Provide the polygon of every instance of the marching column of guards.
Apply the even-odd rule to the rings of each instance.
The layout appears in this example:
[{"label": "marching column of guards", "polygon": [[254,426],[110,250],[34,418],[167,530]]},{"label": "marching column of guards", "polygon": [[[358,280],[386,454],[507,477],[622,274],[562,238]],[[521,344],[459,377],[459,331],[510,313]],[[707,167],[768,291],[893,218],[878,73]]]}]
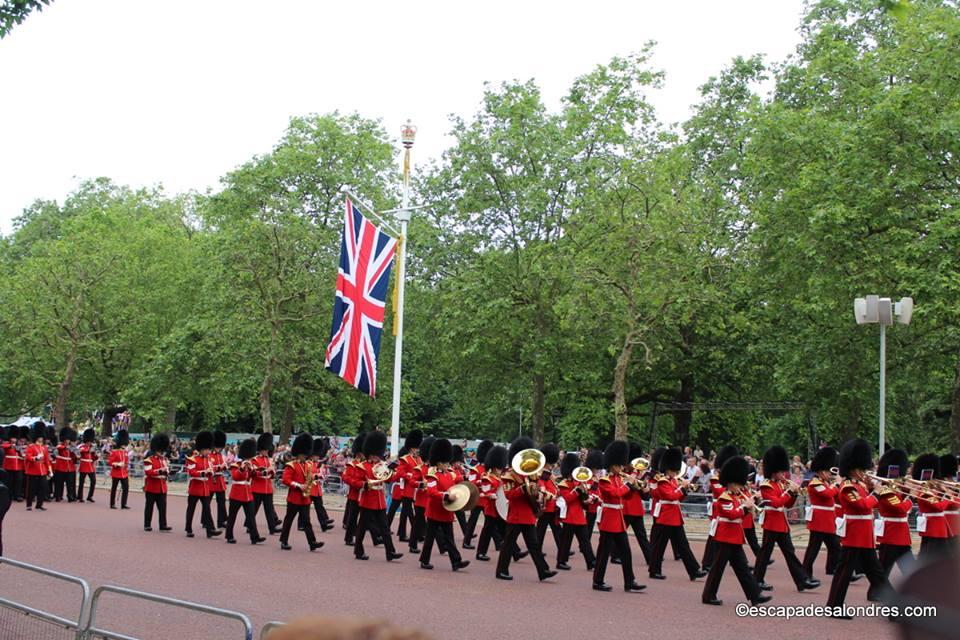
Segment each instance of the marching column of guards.
[{"label": "marching column of guards", "polygon": [[[603,450],[564,454],[552,443],[537,449],[529,438],[519,437],[506,448],[485,439],[478,444],[476,465],[465,465],[462,450],[443,438],[425,437],[416,429],[407,435],[398,460],[386,459],[387,435],[376,430],[353,439],[353,458],[340,476],[349,490],[343,517],[344,539],[359,560],[368,560],[364,543],[368,531],[375,546],[383,546],[388,562],[403,558],[393,546],[391,523],[400,512],[399,539],[418,555],[420,569],[431,570],[434,546],[457,572],[471,565],[459,554],[453,523],[459,520],[463,549],[475,549],[476,561],[491,562],[490,545],[499,552],[494,577],[512,581],[511,565],[529,556],[541,581],[575,570],[571,563],[574,539],[595,591],[612,591],[605,578],[609,563],[619,564],[626,592],[642,592],[646,586],[636,583],[630,535],[632,530],[651,578],[664,580],[663,561],[668,542],[692,581],[706,576],[700,599],[705,605],[723,605],[718,593],[727,565],[733,569],[745,599],[756,605],[771,600],[765,579],[773,550],[778,547],[798,591],[818,588],[820,582],[812,577],[822,548],[826,550],[823,572],[832,578],[827,603],[830,607],[844,606],[849,586],[862,573],[870,583],[866,599],[879,602],[891,594],[889,575],[894,565],[906,574],[915,562],[909,519],[916,506],[921,561],[937,560],[956,554],[960,525],[960,488],[956,455],[922,454],[911,464],[904,450],[888,449],[874,470],[872,447],[863,440],[850,440],[839,450],[822,447],[810,462],[811,479],[800,487],[789,478],[789,460],[782,446],[769,447],[758,471],[731,444],[720,449],[709,484],[709,530],[701,567],[689,547],[681,507],[690,489],[679,448],[656,449],[648,462],[637,444],[614,440]],[[269,534],[280,534],[280,549],[293,550],[290,537],[294,524],[305,535],[310,552],[324,547],[313,531],[311,506],[323,533],[335,527],[322,501],[329,439],[297,434],[279,477],[286,488],[286,513],[281,522],[273,506],[274,440],[270,433],[241,441],[229,466],[224,455],[225,433],[202,431],[195,436],[195,451],[186,458],[187,490],[186,535],[192,537],[196,507],[208,539],[226,533],[226,543],[234,544],[238,515],[252,545],[262,544],[256,518],[262,506]],[[48,501],[93,502],[98,453],[94,430],[54,429],[39,421],[28,427],[10,425],[0,430],[0,519],[11,503],[25,502],[26,510],[46,511]],[[144,532],[155,531],[168,532],[169,435],[155,433],[143,460]],[[128,432],[118,431],[106,461],[110,480],[110,509],[128,509],[129,477]],[[806,494],[804,518],[810,541],[801,561],[794,550],[787,513]],[[549,530],[558,552],[553,570],[542,546]],[[651,528],[647,538],[644,497],[650,499]],[[753,534],[755,522],[764,530],[760,545]],[[756,561],[751,568],[743,547],[749,545]]]}]

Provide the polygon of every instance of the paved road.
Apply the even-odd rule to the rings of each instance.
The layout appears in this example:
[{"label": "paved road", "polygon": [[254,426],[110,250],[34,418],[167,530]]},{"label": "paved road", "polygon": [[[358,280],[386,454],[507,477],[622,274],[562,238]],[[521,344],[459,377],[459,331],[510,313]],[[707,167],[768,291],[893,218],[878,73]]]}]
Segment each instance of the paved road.
[{"label": "paved road", "polygon": [[[185,498],[170,496],[172,533],[142,531],[143,494],[131,493],[130,511],[109,510],[102,492],[96,504],[52,504],[47,512],[25,512],[22,504],[13,506],[4,523],[4,548],[10,557],[86,578],[92,585],[115,584],[246,612],[258,627],[268,620],[287,620],[309,613],[370,615],[429,629],[438,638],[554,638],[593,637],[625,633],[671,637],[698,631],[719,640],[767,635],[783,640],[852,635],[879,640],[896,637],[896,627],[879,618],[853,621],[740,619],[733,609],[743,596],[730,570],[721,586],[722,608],[700,605],[702,582],[690,583],[679,563],[669,558],[665,564],[666,581],[648,581],[639,551],[635,548],[635,567],[648,592],[637,594],[594,592],[580,555],[573,557],[574,570],[541,584],[529,559],[513,566],[514,582],[495,581],[493,563],[474,562],[466,570],[453,574],[445,557],[434,555],[434,571],[422,571],[412,556],[387,564],[380,549],[369,549],[370,561],[356,561],[343,543],[340,527],[320,537],[328,545],[309,554],[302,532],[292,536],[293,551],[281,552],[276,536],[256,548],[241,539],[235,546],[218,539],[187,539],[182,532]],[[102,618],[102,626],[141,637],[214,640],[243,637],[218,622],[197,622],[186,615],[160,606],[108,600]],[[65,590],[4,567],[0,569],[0,595],[69,613],[79,600]],[[825,604],[828,583],[814,592],[796,593],[782,559],[771,567],[766,580],[775,586],[773,604]],[[848,604],[866,604],[863,580],[851,586]],[[619,567],[610,566],[608,583],[621,584]],[[546,544],[548,559],[556,557],[552,539]],[[703,545],[694,542],[694,551],[699,555]]]}]

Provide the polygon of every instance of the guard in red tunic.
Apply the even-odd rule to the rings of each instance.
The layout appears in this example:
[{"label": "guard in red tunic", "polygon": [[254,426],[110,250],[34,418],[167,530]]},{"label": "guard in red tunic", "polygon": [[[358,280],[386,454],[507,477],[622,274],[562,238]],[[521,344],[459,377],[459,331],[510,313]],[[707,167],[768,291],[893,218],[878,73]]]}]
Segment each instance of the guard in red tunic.
[{"label": "guard in red tunic", "polygon": [[[929,562],[938,560],[950,553],[950,532],[946,518],[946,511],[952,502],[933,490],[919,489],[917,497],[918,514],[917,521],[917,530],[921,538],[918,560]],[[912,472],[913,478],[920,483],[933,485],[933,481],[941,477],[939,456],[932,454],[923,454],[914,461]]]},{"label": "guard in red tunic", "polygon": [[662,570],[663,559],[668,541],[672,544],[674,552],[683,562],[690,579],[695,580],[706,575],[706,571],[702,570],[691,550],[685,532],[680,504],[685,497],[690,482],[678,479],[683,462],[683,454],[679,448],[671,448],[664,451],[659,461],[661,475],[657,477],[657,484],[653,493],[657,504],[653,507],[658,531],[652,540],[651,559],[649,566],[649,574],[652,579],[665,579]]},{"label": "guard in red tunic", "polygon": [[54,498],[55,502],[61,502],[66,491],[67,502],[71,503],[76,500],[76,461],[78,457],[74,449],[74,445],[78,436],[77,432],[68,427],[63,427],[59,433],[59,443],[56,448],[56,452],[53,464]]},{"label": "guard in red tunic", "polygon": [[226,542],[230,544],[236,543],[233,533],[236,518],[240,510],[244,511],[247,530],[252,545],[264,542],[266,538],[259,536],[254,510],[254,501],[251,484],[256,475],[256,468],[251,460],[256,456],[258,447],[257,441],[252,438],[247,438],[240,443],[237,450],[237,459],[230,466],[230,472],[232,481],[230,486],[228,515],[226,525]]},{"label": "guard in red tunic", "polygon": [[640,592],[646,587],[636,582],[632,565],[632,556],[623,513],[623,498],[627,496],[631,489],[625,484],[622,472],[629,461],[629,444],[623,441],[614,441],[608,445],[604,453],[604,466],[607,470],[607,474],[599,479],[599,488],[601,500],[599,529],[600,536],[593,576],[593,589],[599,591],[611,591],[612,587],[604,582],[605,574],[610,555],[615,550],[620,559],[626,592]]},{"label": "guard in red tunic", "polygon": [[429,468],[425,477],[426,491],[428,498],[426,513],[426,528],[424,544],[419,560],[421,569],[432,570],[433,566],[430,562],[434,540],[439,548],[446,551],[451,563],[452,570],[457,571],[468,566],[470,562],[462,559],[453,537],[454,512],[444,508],[444,504],[453,499],[448,492],[459,480],[454,472],[449,468],[454,456],[454,450],[449,440],[441,438],[436,440],[432,445],[429,457]]},{"label": "guard in red tunic", "polygon": [[[954,544],[952,551],[957,552],[956,544],[960,536],[960,499],[953,499],[947,507],[945,514],[949,536]],[[957,483],[958,469],[958,459],[956,455],[950,453],[940,456],[940,476],[942,480],[955,484]]]},{"label": "guard in red tunic", "polygon": [[763,540],[760,554],[757,558],[754,570],[754,575],[763,590],[773,589],[764,582],[767,566],[775,546],[779,546],[797,590],[802,591],[819,587],[820,581],[812,579],[804,569],[795,552],[785,512],[795,504],[800,488],[789,480],[789,460],[786,451],[780,445],[774,445],[767,450],[763,457],[763,473],[765,479],[760,489],[763,505],[762,525],[763,529]]},{"label": "guard in red tunic", "polygon": [[354,472],[362,483],[358,498],[359,513],[354,551],[355,559],[368,561],[369,557],[365,552],[363,544],[366,532],[370,531],[373,538],[383,544],[387,562],[401,558],[403,554],[396,552],[393,543],[386,514],[386,487],[394,478],[394,473],[383,460],[386,452],[387,438],[386,433],[379,431],[373,431],[366,434],[363,444],[364,463]]},{"label": "guard in red tunic", "polygon": [[[479,489],[483,478],[486,473],[486,468],[484,463],[486,456],[494,445],[491,440],[485,439],[478,444],[475,455],[476,464],[468,470],[466,479]],[[462,545],[464,549],[474,549],[472,541],[476,534],[476,527],[480,516],[485,510],[487,500],[481,496],[475,507],[471,511],[468,517]]]},{"label": "guard in red tunic", "polygon": [[419,545],[423,540],[425,535],[426,523],[425,513],[428,502],[428,496],[426,489],[425,477],[429,467],[428,463],[430,450],[436,438],[431,436],[424,439],[419,450],[420,464],[412,470],[411,482],[414,486],[413,502],[414,506],[414,517],[409,540],[409,549],[411,553],[420,553]]},{"label": "guard in red tunic", "polygon": [[643,500],[649,493],[649,486],[643,473],[633,468],[629,462],[645,456],[641,444],[629,443],[630,449],[627,464],[624,469],[624,481],[631,489],[630,493],[624,498],[624,505],[623,512],[628,531],[632,529],[642,552],[645,563],[649,564],[650,558],[650,545],[647,535],[644,519],[645,509]]},{"label": "guard in red tunic", "polygon": [[111,480],[110,509],[116,509],[116,494],[118,485],[121,489],[121,509],[128,509],[127,502],[129,490],[129,455],[126,448],[129,444],[129,433],[125,428],[117,432],[113,448],[108,458]]},{"label": "guard in red tunic", "polygon": [[41,421],[36,421],[30,429],[30,444],[26,448],[24,456],[26,482],[26,510],[32,510],[32,505],[35,499],[37,510],[42,511],[47,509],[42,506],[49,493],[48,481],[52,471],[52,463],[46,443],[46,425]]},{"label": "guard in red tunic", "polygon": [[506,523],[501,519],[497,509],[497,493],[501,483],[501,476],[508,466],[506,448],[498,445],[491,447],[487,452],[484,461],[485,472],[478,487],[480,498],[484,505],[484,519],[483,526],[480,532],[476,549],[476,558],[480,561],[489,561],[490,557],[487,553],[491,539],[498,551],[501,547]]},{"label": "guard in red tunic", "polygon": [[186,514],[186,535],[191,538],[195,536],[192,530],[193,519],[197,503],[201,504],[201,524],[206,531],[207,538],[220,536],[223,532],[215,527],[211,512],[210,478],[214,475],[210,461],[210,455],[213,445],[213,434],[208,431],[202,431],[196,434],[195,441],[197,451],[191,456],[186,459],[185,469],[188,475],[188,500]]},{"label": "guard in red tunic", "polygon": [[282,477],[283,484],[288,487],[286,512],[283,520],[280,541],[282,550],[291,550],[289,543],[289,535],[294,522],[299,518],[302,512],[307,511],[307,520],[304,532],[311,552],[322,547],[324,543],[316,540],[312,526],[309,520],[309,508],[311,504],[309,484],[313,481],[314,468],[312,463],[307,460],[312,451],[313,438],[308,434],[302,432],[294,439],[291,449],[291,454],[294,458],[285,465]]},{"label": "guard in red tunic", "polygon": [[2,468],[7,473],[9,482],[8,486],[11,502],[20,502],[24,475],[24,459],[19,442],[20,436],[20,428],[14,425],[10,425],[4,428],[4,441],[2,445],[4,456]]},{"label": "guard in red tunic", "polygon": [[329,437],[314,438],[312,453],[310,460],[314,464],[315,474],[315,480],[311,494],[311,500],[323,533],[334,528],[334,522],[329,516],[323,502],[323,482],[326,476],[325,462],[330,449]]},{"label": "guard in red tunic", "polygon": [[[512,580],[509,570],[509,565],[517,550],[517,538],[522,535],[541,582],[556,575],[557,571],[550,569],[543,555],[539,539],[536,534],[539,489],[536,479],[521,474],[511,468],[502,478],[502,486],[509,505],[504,540],[500,550],[495,577],[502,580]],[[517,453],[535,446],[530,438],[520,436],[512,442],[508,451],[508,465],[512,462]]]},{"label": "guard in red tunic", "polygon": [[99,457],[96,445],[96,434],[95,430],[91,428],[86,428],[82,435],[82,442],[79,447],[80,460],[79,461],[79,479],[77,496],[79,501],[83,499],[83,492],[85,480],[89,483],[88,494],[87,492],[86,502],[95,502],[93,496],[96,484],[96,463]]},{"label": "guard in red tunic", "polygon": [[843,510],[843,522],[838,531],[842,546],[841,557],[832,580],[827,606],[838,607],[844,604],[847,590],[855,567],[865,573],[870,583],[867,595],[869,601],[879,601],[891,587],[876,554],[874,537],[873,510],[878,504],[877,496],[871,495],[873,485],[866,472],[873,468],[871,446],[860,438],[846,443],[840,450],[839,475],[846,479],[842,482],[838,501]]},{"label": "guard in red tunic", "polygon": [[224,474],[228,471],[223,452],[227,438],[224,432],[218,429],[214,433],[214,446],[209,457],[213,474],[210,481],[211,500],[216,502],[216,520],[218,528],[224,528],[227,520],[226,493],[226,479]]},{"label": "guard in red tunic", "polygon": [[[408,454],[408,450],[405,446],[401,446],[396,460],[390,462],[390,466],[393,471],[396,479],[389,487],[390,496],[387,517],[388,524],[392,534],[392,524],[396,515],[401,510],[403,490],[400,469],[400,460]],[[403,521],[403,532],[406,533],[406,521]]]},{"label": "guard in red tunic", "polygon": [[363,446],[366,434],[362,433],[354,438],[352,445],[352,460],[347,465],[341,475],[342,481],[348,488],[344,513],[345,541],[346,546],[355,546],[355,538],[359,515],[359,494],[365,483],[365,472],[363,468]]},{"label": "guard in red tunic", "polygon": [[586,513],[587,523],[587,530],[590,537],[592,547],[592,538],[594,531],[600,502],[599,485],[599,473],[603,468],[603,452],[598,449],[590,449],[587,454],[583,464],[593,472],[593,478],[590,484],[590,493],[594,499],[589,502]]},{"label": "guard in red tunic", "polygon": [[743,548],[745,541],[742,525],[742,519],[745,512],[754,508],[754,503],[750,494],[744,493],[750,471],[750,464],[740,455],[724,456],[717,480],[724,489],[715,499],[715,511],[717,515],[711,522],[710,533],[715,542],[715,555],[702,594],[702,603],[710,605],[722,605],[722,600],[718,599],[718,591],[726,565],[730,563],[746,598],[754,605],[769,601],[772,597],[762,594],[758,584],[750,571]]},{"label": "guard in red tunic", "polygon": [[558,505],[559,517],[563,528],[559,545],[556,568],[560,570],[570,570],[569,559],[572,541],[575,536],[588,570],[593,570],[596,561],[587,529],[586,507],[596,500],[590,491],[590,482],[582,482],[575,479],[572,473],[580,464],[579,456],[575,453],[567,453],[561,462],[560,468],[561,480],[557,486],[559,494]]},{"label": "guard in red tunic", "polygon": [[[414,496],[416,488],[413,479],[414,469],[422,463],[418,453],[423,440],[423,433],[418,429],[414,429],[406,437],[403,448],[399,454],[396,472],[396,486],[400,489],[399,500],[400,517],[398,528],[398,541],[403,542],[409,542],[408,533],[408,525],[412,530],[414,518]],[[390,522],[392,527],[392,515]]]},{"label": "guard in red tunic", "polygon": [[[915,503],[891,484],[883,484],[875,491],[878,501],[879,518],[875,522],[875,533],[878,545],[878,558],[888,579],[894,563],[898,565],[902,574],[906,575],[914,561],[908,517]],[[908,477],[909,460],[906,453],[899,449],[889,449],[881,457],[878,464],[877,475],[891,480]]]},{"label": "guard in red tunic", "polygon": [[836,509],[838,490],[832,470],[839,464],[839,453],[831,447],[823,447],[815,455],[810,464],[810,471],[815,474],[806,487],[807,497],[807,505],[805,509],[805,519],[809,535],[808,543],[802,565],[804,570],[808,576],[813,576],[813,567],[821,546],[826,546],[827,552],[825,571],[826,575],[833,575],[840,553],[840,542],[836,532]]},{"label": "guard in red tunic", "polygon": [[[257,442],[258,454],[250,461],[254,469],[254,476],[251,481],[251,486],[254,503],[254,518],[262,506],[264,510],[269,534],[275,535],[280,533],[280,520],[276,512],[273,501],[273,483],[276,472],[272,457],[274,453],[274,439],[272,433],[263,433],[258,436]],[[249,527],[250,522],[244,523]]]},{"label": "guard in red tunic", "polygon": [[[720,472],[726,461],[735,456],[739,455],[738,449],[732,445],[726,445],[720,449],[713,462],[713,467],[709,482],[711,499],[708,503],[708,515],[711,521],[710,532],[716,528],[713,522],[719,515],[720,510],[716,500],[725,492],[725,488],[719,479]],[[701,561],[701,565],[704,570],[709,572],[713,563],[716,551],[716,545],[713,534],[709,534]],[[742,515],[741,517],[741,530],[742,528]]]},{"label": "guard in red tunic", "polygon": [[169,467],[166,455],[170,447],[170,439],[167,433],[159,433],[152,437],[150,443],[150,454],[143,459],[145,504],[144,515],[144,531],[152,531],[152,518],[155,504],[158,512],[158,523],[160,531],[169,531],[173,528],[168,526],[166,516]]},{"label": "guard in red tunic", "polygon": [[547,443],[541,447],[541,451],[544,455],[546,463],[538,481],[538,485],[543,496],[544,508],[538,517],[537,526],[537,536],[541,543],[541,548],[544,543],[547,527],[551,530],[555,545],[559,546],[561,531],[558,518],[557,504],[558,490],[553,478],[553,471],[559,461],[560,452],[558,445],[551,443]]}]

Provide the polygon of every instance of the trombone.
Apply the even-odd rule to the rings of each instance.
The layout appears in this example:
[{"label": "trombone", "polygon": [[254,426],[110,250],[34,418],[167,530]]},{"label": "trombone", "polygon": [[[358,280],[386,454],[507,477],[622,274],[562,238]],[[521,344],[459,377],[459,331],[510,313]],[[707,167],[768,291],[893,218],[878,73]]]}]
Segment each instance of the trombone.
[{"label": "trombone", "polygon": [[929,480],[927,481],[917,480],[910,477],[894,478],[884,478],[869,471],[864,474],[874,482],[917,498],[921,498],[925,494],[933,496],[935,498],[943,500],[955,500],[958,496],[948,488],[936,488],[933,483],[942,482],[938,480]]}]

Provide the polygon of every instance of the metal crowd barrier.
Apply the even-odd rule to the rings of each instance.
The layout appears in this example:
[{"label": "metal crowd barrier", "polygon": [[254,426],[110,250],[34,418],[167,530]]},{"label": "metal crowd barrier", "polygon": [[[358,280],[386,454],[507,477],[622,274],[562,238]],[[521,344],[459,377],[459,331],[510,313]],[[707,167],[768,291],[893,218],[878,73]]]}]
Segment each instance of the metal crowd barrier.
[{"label": "metal crowd barrier", "polygon": [[100,598],[104,593],[114,593],[123,596],[167,605],[218,616],[238,621],[244,626],[244,640],[253,640],[253,628],[251,620],[245,614],[229,610],[121,587],[105,585],[96,589],[90,602],[89,611],[89,618],[84,631],[83,639],[90,640],[95,638],[109,640],[137,640],[136,638],[108,630],[97,628],[95,624]]},{"label": "metal crowd barrier", "polygon": [[84,640],[83,628],[90,601],[90,589],[88,583],[83,579],[56,571],[13,560],[9,558],[0,556],[0,566],[7,565],[53,578],[65,582],[77,585],[81,588],[82,594],[79,613],[77,619],[67,618],[20,603],[0,596],[0,608],[4,607],[38,619],[72,632],[71,634],[78,640]]},{"label": "metal crowd barrier", "polygon": [[269,633],[279,628],[283,627],[287,623],[276,621],[270,621],[265,624],[262,628],[259,635],[259,640],[267,640]]}]

